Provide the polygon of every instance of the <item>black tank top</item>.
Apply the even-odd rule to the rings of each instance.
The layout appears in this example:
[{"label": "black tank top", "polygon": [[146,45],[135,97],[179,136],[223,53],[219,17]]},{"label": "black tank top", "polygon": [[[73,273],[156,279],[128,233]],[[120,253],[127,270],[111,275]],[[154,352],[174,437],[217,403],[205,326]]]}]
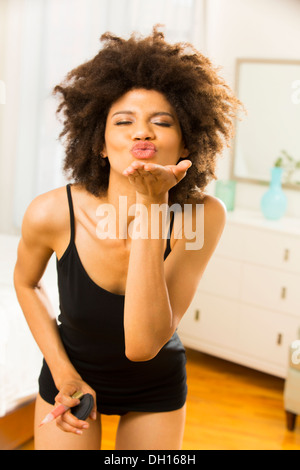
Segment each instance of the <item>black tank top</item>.
[{"label": "black tank top", "polygon": [[[186,399],[187,390],[185,365],[186,361],[185,350],[176,332],[152,360],[132,363],[125,355],[123,317],[125,296],[110,292],[97,285],[89,276],[82,265],[75,243],[75,230],[74,215],[70,185],[66,185],[70,212],[71,234],[69,245],[61,258],[57,262],[58,284],[60,302],[59,331],[63,343],[70,360],[80,375],[96,392],[98,412],[106,414],[123,414],[129,411],[144,411],[153,412],[174,410],[182,407]],[[39,391],[43,399],[53,404],[58,391],[55,386],[50,370],[44,360],[39,380]],[[170,252],[170,237],[174,219],[173,215],[170,226],[164,260]]]},{"label": "black tank top", "polygon": [[[124,300],[126,296],[113,293],[102,288],[91,279],[82,265],[75,243],[75,232],[74,213],[70,185],[67,185],[67,191],[70,214],[71,235],[69,245],[61,258],[57,262],[58,282],[60,305],[60,313],[59,318],[61,335],[68,353],[73,360],[85,363],[88,368],[93,365],[102,370],[109,369],[114,365],[118,367],[127,363],[128,360],[124,354],[125,348],[123,322]],[[171,250],[170,245],[170,237],[174,219],[174,215],[171,220],[164,258],[165,260]]]}]

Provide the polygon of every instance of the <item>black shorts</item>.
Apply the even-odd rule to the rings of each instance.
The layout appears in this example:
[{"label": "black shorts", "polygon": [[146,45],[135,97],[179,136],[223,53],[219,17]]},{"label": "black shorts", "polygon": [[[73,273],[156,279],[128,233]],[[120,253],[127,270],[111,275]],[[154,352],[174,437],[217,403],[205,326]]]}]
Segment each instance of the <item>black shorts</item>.
[{"label": "black shorts", "polygon": [[[167,367],[158,356],[152,360],[144,362],[132,363],[132,370],[108,371],[87,370],[84,364],[72,361],[74,366],[82,378],[96,393],[97,409],[100,414],[113,415],[123,415],[130,411],[145,412],[164,412],[173,411],[184,406],[187,394],[186,369],[186,360],[185,351],[181,351],[171,360],[172,365]],[[58,392],[47,364],[44,359],[39,379],[39,392],[42,398],[50,404],[54,404]]]}]

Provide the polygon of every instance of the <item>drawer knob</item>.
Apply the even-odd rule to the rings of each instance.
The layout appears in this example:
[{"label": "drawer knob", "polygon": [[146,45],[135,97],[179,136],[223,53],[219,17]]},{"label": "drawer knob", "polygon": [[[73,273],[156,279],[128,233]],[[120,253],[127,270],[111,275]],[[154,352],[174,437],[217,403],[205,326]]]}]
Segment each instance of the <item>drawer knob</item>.
[{"label": "drawer knob", "polygon": [[281,298],[284,299],[286,298],[286,287],[282,287],[281,292]]},{"label": "drawer knob", "polygon": [[280,332],[277,337],[277,345],[281,345],[282,343],[282,335]]},{"label": "drawer knob", "polygon": [[195,316],[194,317],[195,321],[199,321],[200,319],[200,310],[196,309],[198,310],[195,310]]},{"label": "drawer knob", "polygon": [[284,261],[288,261],[289,259],[290,252],[289,249],[285,249],[284,254]]}]

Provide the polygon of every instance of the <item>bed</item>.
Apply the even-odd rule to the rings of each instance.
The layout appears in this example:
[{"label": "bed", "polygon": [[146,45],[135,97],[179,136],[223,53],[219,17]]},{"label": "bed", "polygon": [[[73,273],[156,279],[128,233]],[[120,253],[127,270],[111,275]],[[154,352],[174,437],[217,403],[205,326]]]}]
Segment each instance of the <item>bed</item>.
[{"label": "bed", "polygon": [[[16,259],[19,236],[0,234],[0,450],[12,450],[33,437],[33,424],[34,404],[38,386],[37,382],[42,361],[42,356],[32,336],[17,300],[13,284],[13,272]],[[56,312],[58,313],[58,299],[55,257],[52,256],[44,276],[43,281]]]}]

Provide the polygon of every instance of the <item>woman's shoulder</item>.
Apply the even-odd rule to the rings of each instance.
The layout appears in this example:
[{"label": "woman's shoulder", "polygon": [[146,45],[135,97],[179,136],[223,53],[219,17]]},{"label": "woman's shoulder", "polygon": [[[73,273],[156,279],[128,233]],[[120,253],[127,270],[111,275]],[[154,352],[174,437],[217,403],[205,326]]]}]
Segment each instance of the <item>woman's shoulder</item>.
[{"label": "woman's shoulder", "polygon": [[172,250],[176,243],[182,247],[182,252],[186,252],[186,243],[190,244],[192,239],[196,238],[196,243],[194,243],[193,252],[200,251],[205,242],[206,247],[210,244],[219,239],[223,231],[226,221],[226,208],[223,202],[217,198],[206,194],[201,197],[195,197],[187,199],[184,206],[178,214],[176,213],[175,226],[171,241]]},{"label": "woman's shoulder", "polygon": [[204,245],[208,250],[210,245],[214,246],[219,239],[224,229],[226,221],[226,208],[223,202],[219,199],[213,196],[205,194],[202,198],[193,199],[188,200],[190,205],[184,209],[188,209],[182,221],[183,229],[183,235],[188,234],[188,237],[183,237],[184,243],[189,243],[189,238],[192,233],[198,238],[197,243],[192,250],[196,250],[196,246],[199,246],[199,253]]},{"label": "woman's shoulder", "polygon": [[30,231],[38,237],[42,237],[51,240],[56,234],[69,227],[69,211],[67,199],[66,186],[63,186],[38,195],[30,203],[25,212],[22,225],[22,230]]},{"label": "woman's shoulder", "polygon": [[32,220],[39,221],[43,223],[52,222],[56,219],[59,220],[65,211],[67,207],[67,200],[66,185],[49,191],[41,194],[35,197],[31,202],[28,207],[26,211],[26,215],[31,217]]},{"label": "woman's shoulder", "polygon": [[210,195],[206,195],[203,200],[203,203],[206,210],[215,217],[217,217],[216,216],[222,220],[226,219],[226,214],[227,212],[225,204],[218,198],[214,196]]},{"label": "woman's shoulder", "polygon": [[202,197],[188,199],[187,204],[187,208],[189,204],[192,209],[193,218],[196,217],[196,213],[198,209],[203,211],[204,216],[206,220],[212,219],[218,223],[225,223],[226,219],[226,212],[227,214],[226,208],[224,204],[221,200],[214,196],[205,193]]}]

